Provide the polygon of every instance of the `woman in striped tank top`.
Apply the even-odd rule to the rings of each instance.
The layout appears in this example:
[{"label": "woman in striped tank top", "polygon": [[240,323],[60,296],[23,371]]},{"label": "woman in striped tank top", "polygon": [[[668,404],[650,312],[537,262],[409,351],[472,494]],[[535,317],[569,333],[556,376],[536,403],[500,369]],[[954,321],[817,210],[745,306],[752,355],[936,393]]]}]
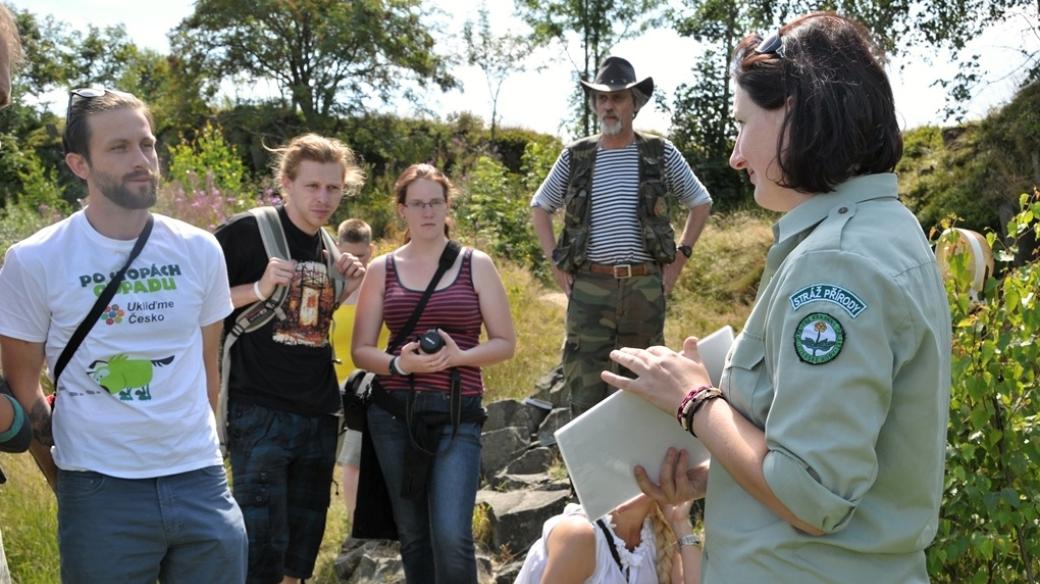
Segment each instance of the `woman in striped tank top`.
[{"label": "woman in striped tank top", "polygon": [[[475,583],[477,579],[471,523],[479,477],[483,382],[480,367],[510,359],[515,349],[515,335],[505,291],[493,261],[481,251],[464,247],[452,267],[444,273],[405,344],[383,350],[376,345],[380,327],[384,321],[395,338],[404,327],[436,271],[441,254],[449,240],[447,218],[454,187],[445,175],[429,164],[415,164],[405,170],[394,185],[395,210],[407,226],[404,245],[372,261],[360,290],[353,336],[352,355],[357,366],[376,373],[384,394],[368,410],[368,429],[386,481],[401,542],[403,564],[408,583]],[[461,386],[462,420],[455,433],[448,417],[453,370]],[[444,347],[431,355],[420,352],[416,336],[436,327],[445,341]],[[411,425],[405,407],[413,389],[415,394]],[[481,325],[486,329],[486,340],[480,341]]]}]

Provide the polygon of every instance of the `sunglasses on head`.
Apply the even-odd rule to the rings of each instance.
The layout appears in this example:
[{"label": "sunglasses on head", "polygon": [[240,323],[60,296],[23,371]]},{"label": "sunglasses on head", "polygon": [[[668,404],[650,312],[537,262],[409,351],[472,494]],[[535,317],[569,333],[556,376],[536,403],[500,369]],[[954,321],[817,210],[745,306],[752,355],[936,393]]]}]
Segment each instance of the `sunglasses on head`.
[{"label": "sunglasses on head", "polygon": [[763,40],[754,50],[758,54],[775,54],[781,59],[785,57],[782,38],[779,30],[777,33]]},{"label": "sunglasses on head", "polygon": [[82,101],[101,97],[109,93],[118,94],[123,93],[118,91],[105,88],[88,87],[86,88],[79,88],[70,90],[65,119],[66,124],[65,126],[66,130],[63,134],[63,145],[66,152],[68,152],[67,134],[71,119],[71,115],[74,105]]}]

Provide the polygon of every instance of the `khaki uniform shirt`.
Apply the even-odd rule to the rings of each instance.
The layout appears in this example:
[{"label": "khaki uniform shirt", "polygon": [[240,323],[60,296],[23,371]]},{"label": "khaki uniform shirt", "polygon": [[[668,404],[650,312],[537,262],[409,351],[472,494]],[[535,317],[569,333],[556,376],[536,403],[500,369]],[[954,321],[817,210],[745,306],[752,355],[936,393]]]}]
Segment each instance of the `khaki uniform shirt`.
[{"label": "khaki uniform shirt", "polygon": [[896,583],[928,582],[924,550],[936,533],[943,482],[944,455],[949,404],[951,328],[947,299],[932,251],[915,217],[897,200],[895,175],[879,174],[852,178],[832,193],[814,196],[786,214],[774,227],[775,236],[753,311],[729,353],[720,386],[730,404],[765,433],[768,450],[763,466],[764,477],[774,494],[799,518],[826,533],[815,537],[798,531],[745,492],[719,464],[711,468],[706,507],[706,542],[702,580],[708,584],[773,582]]}]

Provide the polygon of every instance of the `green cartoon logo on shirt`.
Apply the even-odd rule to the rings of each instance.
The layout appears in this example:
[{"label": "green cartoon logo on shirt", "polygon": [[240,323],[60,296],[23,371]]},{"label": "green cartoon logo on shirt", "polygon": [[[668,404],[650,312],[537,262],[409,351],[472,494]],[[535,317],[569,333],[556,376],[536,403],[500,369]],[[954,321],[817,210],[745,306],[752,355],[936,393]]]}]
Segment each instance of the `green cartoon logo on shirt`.
[{"label": "green cartoon logo on shirt", "polygon": [[119,399],[125,401],[131,401],[135,397],[139,400],[143,401],[152,399],[150,392],[150,384],[153,378],[154,367],[168,365],[174,361],[174,356],[156,360],[138,359],[129,359],[126,354],[118,354],[107,360],[97,360],[90,364],[87,370],[88,375],[97,383],[111,394],[118,395]]},{"label": "green cartoon logo on shirt", "polygon": [[845,339],[845,333],[841,324],[834,318],[827,314],[818,312],[809,314],[799,322],[796,328],[794,339],[795,348],[799,357],[803,362],[814,365],[824,364],[836,358],[842,349]]}]

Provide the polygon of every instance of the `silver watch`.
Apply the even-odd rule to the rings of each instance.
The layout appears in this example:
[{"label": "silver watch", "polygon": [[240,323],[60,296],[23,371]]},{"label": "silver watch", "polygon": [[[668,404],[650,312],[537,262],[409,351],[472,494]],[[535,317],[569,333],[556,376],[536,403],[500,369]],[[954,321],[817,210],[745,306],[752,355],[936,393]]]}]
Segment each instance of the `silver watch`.
[{"label": "silver watch", "polygon": [[679,546],[699,546],[702,544],[702,540],[695,534],[688,534],[680,537],[678,541]]}]

